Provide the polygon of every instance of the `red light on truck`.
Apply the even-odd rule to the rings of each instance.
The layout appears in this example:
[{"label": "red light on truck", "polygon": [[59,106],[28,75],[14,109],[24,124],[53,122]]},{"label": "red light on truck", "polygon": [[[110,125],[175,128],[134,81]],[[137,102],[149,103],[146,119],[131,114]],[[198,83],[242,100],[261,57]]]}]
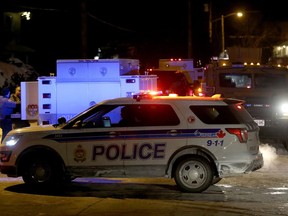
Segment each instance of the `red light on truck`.
[{"label": "red light on truck", "polygon": [[175,59],[171,58],[170,61],[182,61],[182,59],[181,58]]}]

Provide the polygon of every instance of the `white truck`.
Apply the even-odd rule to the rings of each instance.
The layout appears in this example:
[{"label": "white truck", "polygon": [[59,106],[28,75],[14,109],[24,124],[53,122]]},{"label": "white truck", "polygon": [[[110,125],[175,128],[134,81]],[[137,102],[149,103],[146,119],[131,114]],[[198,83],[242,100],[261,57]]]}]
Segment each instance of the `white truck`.
[{"label": "white truck", "polygon": [[157,75],[139,75],[139,60],[135,59],[79,59],[77,60],[57,60],[57,67],[56,76],[39,77],[37,81],[21,83],[21,119],[30,120],[37,120],[38,124],[42,125],[47,124],[54,124],[58,123],[58,118],[63,117],[68,120],[80,112],[97,103],[103,100],[119,97],[129,97],[136,93],[147,91],[157,91]]}]

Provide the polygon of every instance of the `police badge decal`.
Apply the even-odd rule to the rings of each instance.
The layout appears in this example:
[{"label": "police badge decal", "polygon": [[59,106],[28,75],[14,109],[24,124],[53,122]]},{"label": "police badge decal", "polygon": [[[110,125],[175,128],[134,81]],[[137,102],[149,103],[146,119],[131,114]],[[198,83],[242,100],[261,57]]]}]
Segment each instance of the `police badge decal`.
[{"label": "police badge decal", "polygon": [[86,159],[86,152],[81,145],[78,145],[76,149],[74,151],[74,161],[79,162],[77,163],[81,162],[81,163],[85,161]]}]

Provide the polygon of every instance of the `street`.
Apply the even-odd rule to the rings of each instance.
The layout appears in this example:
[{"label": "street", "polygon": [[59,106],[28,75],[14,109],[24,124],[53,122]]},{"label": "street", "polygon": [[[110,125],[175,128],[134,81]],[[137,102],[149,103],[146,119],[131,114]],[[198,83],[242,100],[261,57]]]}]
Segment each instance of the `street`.
[{"label": "street", "polygon": [[209,188],[205,192],[193,194],[180,192],[177,188],[174,180],[163,178],[152,179],[146,178],[117,179],[91,178],[77,178],[69,185],[59,188],[42,189],[30,188],[23,184],[22,178],[8,178],[4,175],[0,175],[0,207],[1,215],[9,216],[28,215],[60,215],[106,215],[163,215],[234,215],[288,215],[288,168],[286,164],[288,163],[288,155],[286,151],[282,149],[277,149],[267,144],[261,146],[261,150],[264,155],[265,160],[265,164],[263,168],[253,173],[242,176],[224,179]]}]

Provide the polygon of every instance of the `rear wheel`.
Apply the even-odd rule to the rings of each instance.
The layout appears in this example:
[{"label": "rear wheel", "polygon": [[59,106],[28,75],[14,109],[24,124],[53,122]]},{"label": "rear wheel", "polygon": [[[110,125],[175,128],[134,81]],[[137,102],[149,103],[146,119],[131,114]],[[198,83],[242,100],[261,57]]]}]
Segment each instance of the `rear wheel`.
[{"label": "rear wheel", "polygon": [[205,190],[212,184],[213,176],[213,172],[212,168],[209,164],[209,163],[205,158],[199,157],[192,157],[190,158],[186,158],[181,161],[177,166],[175,172],[175,181],[178,186],[182,191],[196,193],[201,192]]},{"label": "rear wheel", "polygon": [[23,167],[23,173],[22,177],[24,182],[27,184],[39,185],[44,184],[55,184],[60,183],[63,178],[63,172],[61,169],[61,165],[49,158],[45,156],[40,157],[38,155],[37,157],[26,160]]},{"label": "rear wheel", "polygon": [[282,145],[283,145],[286,151],[288,151],[288,139],[287,135],[284,135],[281,141],[282,141]]}]

